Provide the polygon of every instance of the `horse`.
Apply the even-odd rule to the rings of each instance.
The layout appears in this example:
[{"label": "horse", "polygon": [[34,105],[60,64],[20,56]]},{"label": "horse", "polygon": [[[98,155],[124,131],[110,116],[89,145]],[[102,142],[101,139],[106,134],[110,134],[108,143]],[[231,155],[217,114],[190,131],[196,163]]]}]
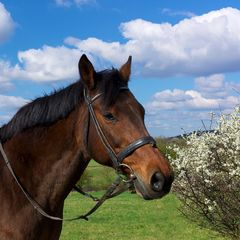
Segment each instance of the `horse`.
[{"label": "horse", "polygon": [[[20,184],[43,209],[50,214],[61,218],[63,214],[64,201],[76,183],[80,178],[91,159],[103,165],[117,169],[121,168],[126,177],[135,174],[134,185],[137,193],[145,199],[154,199],[161,198],[169,192],[173,181],[173,171],[168,161],[161,152],[157,149],[144,124],[144,108],[135,98],[128,87],[131,71],[132,56],[118,69],[114,68],[100,71],[96,71],[90,61],[84,53],[78,62],[79,80],[64,88],[52,92],[36,99],[20,108],[10,121],[0,128],[0,139],[5,153]],[[0,240],[6,240],[59,239],[62,228],[62,221],[55,221],[39,214],[25,196],[8,168],[8,163],[4,162],[4,157],[0,153]]]}]

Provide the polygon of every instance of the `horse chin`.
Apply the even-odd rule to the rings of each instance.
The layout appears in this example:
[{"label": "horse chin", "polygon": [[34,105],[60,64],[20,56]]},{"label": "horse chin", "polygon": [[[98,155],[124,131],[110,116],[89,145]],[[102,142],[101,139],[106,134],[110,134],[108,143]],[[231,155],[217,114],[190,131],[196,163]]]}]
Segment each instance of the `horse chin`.
[{"label": "horse chin", "polygon": [[146,185],[139,176],[135,176],[137,177],[134,181],[134,186],[137,194],[143,198],[143,199],[148,200],[158,199],[163,197],[166,193],[162,192],[164,191],[158,192],[154,191],[147,186]]}]

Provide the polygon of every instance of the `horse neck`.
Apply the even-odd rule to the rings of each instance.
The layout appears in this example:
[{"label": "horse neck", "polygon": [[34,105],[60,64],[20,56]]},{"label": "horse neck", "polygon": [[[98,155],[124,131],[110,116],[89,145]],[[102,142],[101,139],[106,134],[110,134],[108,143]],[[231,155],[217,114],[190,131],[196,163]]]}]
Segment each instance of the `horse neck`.
[{"label": "horse neck", "polygon": [[79,134],[84,127],[84,109],[81,108],[74,111],[65,119],[60,120],[48,127],[38,127],[24,131],[23,133],[19,134],[6,143],[4,147],[7,154],[12,164],[15,171],[21,182],[30,194],[43,206],[47,206],[53,210],[57,205],[62,203],[76,182],[80,177],[88,163],[89,160],[84,149],[83,138]]}]

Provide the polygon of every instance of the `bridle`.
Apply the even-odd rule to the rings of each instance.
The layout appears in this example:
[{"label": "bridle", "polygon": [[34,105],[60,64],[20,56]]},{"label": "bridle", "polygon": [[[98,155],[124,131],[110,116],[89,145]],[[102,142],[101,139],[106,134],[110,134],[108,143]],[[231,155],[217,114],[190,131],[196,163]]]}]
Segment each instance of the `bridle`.
[{"label": "bridle", "polygon": [[[5,163],[10,173],[14,179],[18,186],[29,202],[41,215],[52,220],[61,221],[71,221],[79,219],[83,219],[88,220],[88,216],[94,212],[102,205],[104,201],[108,199],[118,195],[129,188],[130,184],[132,184],[136,177],[132,168],[128,165],[122,162],[124,159],[131,154],[137,149],[145,145],[150,144],[154,147],[156,147],[156,143],[154,139],[150,136],[146,136],[142,137],[131,143],[123,149],[118,153],[116,153],[110,144],[101,127],[94,111],[93,104],[103,93],[100,93],[91,98],[89,96],[86,89],[84,87],[84,99],[87,106],[88,112],[88,120],[86,136],[88,139],[88,135],[90,122],[89,120],[91,119],[99,137],[111,160],[116,171],[117,175],[116,179],[109,187],[105,193],[97,202],[87,213],[76,217],[70,218],[61,218],[48,214],[32,197],[25,189],[21,183],[16,175],[6,154],[0,141],[0,151],[3,157]],[[131,171],[126,180],[125,175],[122,170],[123,167],[127,168]],[[86,193],[76,187],[75,187],[76,190],[81,193],[96,200],[97,199]],[[123,182],[125,186],[121,190],[116,190],[119,186]],[[121,87],[120,90],[130,90],[126,87]]]},{"label": "bridle", "polygon": [[[112,162],[114,167],[117,171],[121,171],[121,167],[124,166],[128,166],[125,164],[123,164],[123,160],[137,149],[147,144],[151,144],[154,147],[156,147],[156,143],[154,139],[150,136],[146,136],[142,137],[131,143],[123,149],[118,153],[116,153],[110,144],[100,125],[93,108],[93,103],[103,94],[101,93],[100,93],[96,95],[92,98],[90,98],[87,92],[86,88],[84,88],[84,98],[86,105],[87,103],[88,112],[90,115],[94,126],[102,143],[110,158]],[[130,90],[126,87],[121,87],[120,90],[125,90],[129,91]],[[127,168],[131,169],[129,166]],[[88,125],[87,130],[89,127]]]}]

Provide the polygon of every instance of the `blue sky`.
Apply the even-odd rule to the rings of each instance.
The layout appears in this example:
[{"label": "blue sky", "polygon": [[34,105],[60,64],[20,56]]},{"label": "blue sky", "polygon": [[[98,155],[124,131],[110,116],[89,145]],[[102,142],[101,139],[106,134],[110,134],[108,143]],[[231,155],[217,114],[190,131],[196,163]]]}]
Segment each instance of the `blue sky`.
[{"label": "blue sky", "polygon": [[92,61],[97,70],[114,66],[119,68],[126,60],[129,55],[133,55],[133,67],[130,88],[146,109],[146,125],[152,135],[157,136],[172,136],[203,128],[202,119],[209,126],[210,113],[230,112],[240,101],[240,1],[236,0],[190,1],[145,1],[137,0],[127,1],[87,0],[45,0],[39,1],[21,0],[17,1],[9,0],[5,1],[0,0],[0,124],[6,123],[11,117],[24,103],[56,88],[65,86],[74,81],[78,78],[77,63],[82,53],[86,53]]}]

